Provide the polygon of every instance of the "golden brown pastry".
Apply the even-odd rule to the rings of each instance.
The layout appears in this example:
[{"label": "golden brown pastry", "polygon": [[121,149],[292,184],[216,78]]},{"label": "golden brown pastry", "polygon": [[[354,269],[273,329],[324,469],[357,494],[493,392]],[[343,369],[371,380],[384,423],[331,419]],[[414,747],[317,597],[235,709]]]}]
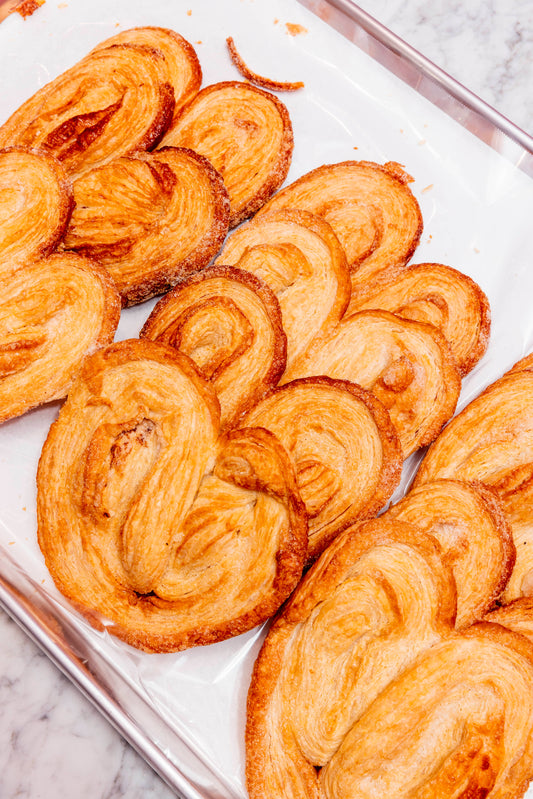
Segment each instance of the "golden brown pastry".
[{"label": "golden brown pastry", "polygon": [[269,431],[250,429],[234,430],[219,438],[219,406],[213,391],[188,358],[167,345],[137,339],[123,341],[97,351],[85,364],[45,442],[38,469],[38,540],[48,568],[59,590],[95,625],[144,650],[161,652],[214,642],[245,631],[272,615],[299,579],[306,553],[307,535],[305,514],[287,453]]},{"label": "golden brown pastry", "polygon": [[293,135],[291,121],[286,107],[275,95],[243,82],[226,81],[205,87],[182,110],[162,141],[161,146],[188,147],[207,157],[223,178],[230,198],[231,207],[230,226],[233,227],[257,211],[279,187],[285,179],[291,162],[293,147]]},{"label": "golden brown pastry", "polygon": [[276,385],[285,368],[286,356],[286,338],[283,330],[279,305],[274,294],[263,281],[252,274],[233,267],[214,265],[184,281],[159,300],[141,330],[141,337],[171,345],[191,358],[214,388],[221,407],[221,423],[224,428],[233,424],[271,388]]},{"label": "golden brown pastry", "polygon": [[404,457],[433,440],[437,436],[445,422],[453,415],[460,390],[460,376],[448,344],[440,332],[431,325],[402,318],[385,311],[364,311],[343,319],[334,333],[316,338],[307,351],[282,378],[283,383],[299,377],[324,374],[334,378],[352,381],[371,391],[384,404],[399,435]]},{"label": "golden brown pastry", "polygon": [[485,615],[485,621],[496,623],[526,637],[533,642],[533,596],[523,596],[513,600],[506,605],[497,607]]},{"label": "golden brown pastry", "polygon": [[303,353],[315,336],[331,330],[341,319],[347,307],[351,291],[349,273],[343,249],[329,224],[319,217],[304,211],[285,209],[258,216],[242,225],[230,234],[215,263],[236,265],[255,274],[266,282],[276,294],[280,304],[284,329],[287,335],[287,364],[288,368]]},{"label": "golden brown pastry", "polygon": [[299,490],[306,507],[309,531],[309,560],[315,559],[339,532],[357,520],[372,517],[386,504],[401,479],[402,453],[398,438],[387,412],[371,393],[352,383],[325,377],[298,379],[274,390],[243,418],[243,424],[263,427],[273,432],[293,458]]},{"label": "golden brown pastry", "polygon": [[246,739],[246,779],[250,799],[269,797],[322,797],[316,773],[334,758],[356,723],[391,681],[396,680],[419,653],[452,635],[455,612],[455,591],[453,579],[443,563],[436,542],[406,523],[382,518],[361,523],[356,534],[341,533],[307,573],[270,629],[254,667],[248,696]]},{"label": "golden brown pastry", "polygon": [[418,203],[407,184],[413,179],[398,164],[391,162],[382,166],[372,162],[347,161],[318,167],[278,192],[260,212],[284,208],[295,208],[309,211],[324,217],[333,227],[345,250],[351,269],[356,270],[352,276],[353,283],[364,282],[385,268],[408,261],[417,247],[422,231],[422,217]]},{"label": "golden brown pastry", "polygon": [[87,173],[74,182],[74,197],[76,204],[64,242],[66,247],[95,258],[109,270],[122,297],[123,306],[131,306],[166,291],[180,279],[206,266],[218,251],[228,230],[229,202],[222,179],[207,160],[191,150],[168,147],[151,153],[138,153],[116,159]]},{"label": "golden brown pastry", "polygon": [[113,339],[120,318],[120,298],[108,273],[95,263],[73,253],[52,254],[48,258],[24,264],[17,270],[4,273],[2,277],[2,293],[0,302],[0,423],[19,415],[43,403],[64,397],[84,358]]},{"label": "golden brown pastry", "polygon": [[468,373],[486,352],[490,333],[490,307],[487,297],[472,279],[451,267],[435,263],[405,264],[386,270],[372,282],[354,287],[348,311],[349,314],[362,310],[377,308],[390,311],[404,317],[432,324],[439,328],[449,343],[462,376]]},{"label": "golden brown pastry", "polygon": [[[411,668],[390,684],[347,735],[320,775],[320,798],[329,799],[382,799],[389,796],[398,799],[449,799],[461,797],[489,797],[493,799],[517,799],[523,796],[533,775],[533,645],[524,638],[493,624],[481,623],[472,627],[461,636],[438,644],[420,656]],[[316,795],[294,793],[283,796]]]},{"label": "golden brown pastry", "polygon": [[249,81],[253,84],[270,91],[294,91],[304,87],[304,83],[300,81],[280,81],[271,79],[260,75],[250,70],[240,55],[232,37],[227,37],[226,42],[230,56],[232,61],[243,78]]},{"label": "golden brown pastry", "polygon": [[2,271],[13,266],[47,256],[56,248],[63,236],[69,220],[73,205],[73,197],[71,183],[59,161],[46,153],[19,147],[0,149],[0,267]]},{"label": "golden brown pastry", "polygon": [[387,512],[387,516],[409,522],[438,540],[441,545],[444,557],[452,569],[457,587],[457,614],[456,625],[458,629],[464,628],[481,619],[500,596],[512,571],[515,560],[515,550],[510,527],[496,494],[481,484],[441,479],[424,484],[408,492],[406,496],[390,507]]},{"label": "golden brown pastry", "polygon": [[173,88],[175,101],[174,118],[177,116],[182,106],[192,99],[199,90],[202,82],[202,71],[198,57],[193,47],[185,38],[175,31],[167,28],[152,26],[143,26],[129,29],[121,32],[103,41],[92,52],[116,45],[130,44],[143,46],[157,50],[163,54],[167,68],[170,82]]},{"label": "golden brown pastry", "polygon": [[0,147],[16,145],[42,149],[58,158],[72,178],[119,156],[139,150],[147,150],[156,144],[171,122],[175,104],[174,93],[165,59],[161,51],[145,45],[124,43],[97,49],[40,89],[17,109],[0,128]]},{"label": "golden brown pastry", "polygon": [[511,526],[516,549],[516,562],[502,599],[507,602],[522,595],[533,595],[533,525],[531,521],[531,505],[533,498],[533,427],[531,421],[531,405],[533,401],[533,372],[528,369],[526,359],[488,387],[453,419],[430,448],[420,465],[414,484],[418,486],[440,477],[482,481],[493,488],[500,498]]}]

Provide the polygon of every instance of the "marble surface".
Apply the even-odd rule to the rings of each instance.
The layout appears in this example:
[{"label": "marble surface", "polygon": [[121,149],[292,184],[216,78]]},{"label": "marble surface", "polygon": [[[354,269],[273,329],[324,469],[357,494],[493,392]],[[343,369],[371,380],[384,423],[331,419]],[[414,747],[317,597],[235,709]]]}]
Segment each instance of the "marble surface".
[{"label": "marble surface", "polygon": [[[0,610],[0,799],[50,799],[59,795],[69,795],[81,799],[170,799],[174,794],[20,629]],[[466,3],[453,0],[362,0],[360,6],[527,132],[533,134],[533,4],[530,0],[470,0]]]}]

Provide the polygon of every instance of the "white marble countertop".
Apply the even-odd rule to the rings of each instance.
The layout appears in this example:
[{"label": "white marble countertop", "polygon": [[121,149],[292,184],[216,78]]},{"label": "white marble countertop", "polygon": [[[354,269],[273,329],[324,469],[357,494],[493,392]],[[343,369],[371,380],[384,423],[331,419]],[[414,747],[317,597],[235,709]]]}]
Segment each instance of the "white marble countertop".
[{"label": "white marble countertop", "polygon": [[[52,799],[59,795],[73,796],[77,799],[153,799],[167,799],[174,794],[16,625],[0,610],[0,799]],[[466,3],[453,0],[362,0],[361,7],[528,133],[533,133],[533,0],[470,0]]]}]

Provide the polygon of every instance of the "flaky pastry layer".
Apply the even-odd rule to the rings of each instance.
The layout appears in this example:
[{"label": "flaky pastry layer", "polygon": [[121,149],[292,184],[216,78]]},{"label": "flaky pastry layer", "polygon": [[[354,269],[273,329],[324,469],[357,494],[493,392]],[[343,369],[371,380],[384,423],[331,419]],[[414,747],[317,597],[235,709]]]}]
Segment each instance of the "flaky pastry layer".
[{"label": "flaky pastry layer", "polygon": [[44,257],[54,251],[64,235],[73,207],[73,195],[71,183],[64,169],[58,160],[45,152],[19,147],[0,148],[0,270],[4,272],[14,266]]},{"label": "flaky pastry layer", "polygon": [[58,588],[91,623],[146,651],[165,652],[217,641],[246,631],[274,614],[301,576],[307,545],[306,519],[287,452],[269,431],[257,429],[234,430],[219,436],[219,404],[211,387],[188,358],[167,345],[136,339],[107,346],[88,358],[50,430],[40,458],[37,479],[38,540],[48,568]]},{"label": "flaky pastry layer", "polygon": [[320,775],[320,796],[327,799],[376,799],[391,795],[401,799],[450,799],[454,797],[489,797],[493,799],[516,799],[524,794],[533,771],[533,645],[523,637],[507,631],[495,624],[481,623],[472,627],[462,635],[436,645],[420,656],[412,667],[387,687],[349,733]]},{"label": "flaky pastry layer", "polygon": [[202,72],[200,63],[194,47],[182,36],[172,29],[154,26],[143,26],[129,29],[121,32],[105,40],[96,47],[92,52],[115,45],[131,44],[145,46],[156,50],[163,54],[168,72],[168,77],[174,91],[174,112],[173,119],[177,116],[182,106],[192,99],[199,90],[202,82]]},{"label": "flaky pastry layer", "polygon": [[502,598],[506,602],[523,595],[533,595],[533,526],[530,512],[533,492],[533,372],[529,370],[527,359],[489,386],[455,417],[431,446],[421,463],[414,481],[416,487],[441,477],[480,481],[492,487],[499,496],[511,526],[516,549],[516,562]]},{"label": "flaky pastry layer", "polygon": [[23,264],[20,268],[5,275],[2,280],[3,289],[0,303],[0,423],[19,415],[45,402],[63,398],[82,365],[84,358],[113,340],[120,316],[120,298],[112,280],[106,271],[96,263],[73,253],[57,253],[38,261]]},{"label": "flaky pastry layer", "polygon": [[347,307],[351,291],[349,272],[344,252],[331,226],[321,218],[308,212],[289,209],[254,217],[231,233],[216,260],[217,263],[235,265],[252,273],[263,279],[277,295],[281,307],[283,326],[287,336],[287,364],[288,368],[302,354],[316,335],[327,332],[339,322]]},{"label": "flaky pastry layer", "polygon": [[159,300],[141,330],[141,337],[169,344],[189,356],[213,386],[221,406],[221,422],[223,427],[231,426],[271,388],[276,385],[286,366],[286,340],[279,305],[274,294],[265,283],[250,273],[233,267],[214,265],[182,282]]},{"label": "flaky pastry layer", "polygon": [[325,377],[298,379],[274,390],[251,410],[243,420],[244,424],[263,427],[273,432],[293,458],[299,490],[306,507],[309,530],[309,559],[314,560],[341,530],[359,519],[372,517],[385,505],[399,482],[403,457],[398,437],[387,412],[371,393],[352,383]]},{"label": "flaky pastry layer", "polygon": [[89,172],[74,182],[74,197],[76,204],[64,241],[65,246],[95,258],[109,270],[122,297],[123,305],[130,306],[166,291],[182,278],[206,266],[221,247],[228,229],[229,201],[221,177],[207,160],[191,150],[169,147],[154,152],[123,156]]},{"label": "flaky pastry layer", "polygon": [[41,88],[18,108],[0,128],[0,147],[16,145],[42,149],[58,158],[71,177],[78,177],[86,171],[127,153],[149,149],[156,144],[171,122],[175,104],[174,93],[163,52],[153,47],[139,44],[123,43],[100,47]]},{"label": "flaky pastry layer", "polygon": [[282,184],[290,166],[294,142],[291,122],[286,106],[274,95],[245,82],[227,81],[206,86],[183,109],[162,140],[162,146],[175,146],[193,149],[208,158],[223,178],[230,198],[231,209],[230,226],[233,227],[257,211]]},{"label": "flaky pastry layer", "polygon": [[282,382],[305,376],[324,375],[357,383],[374,394],[386,407],[399,436],[404,457],[433,440],[437,436],[445,422],[453,415],[460,390],[460,376],[448,344],[440,332],[431,325],[402,318],[387,311],[361,311],[343,319],[333,333],[316,338],[301,358],[284,375]]},{"label": "flaky pastry layer", "polygon": [[404,317],[432,324],[438,328],[449,343],[462,376],[468,373],[486,352],[490,333],[490,307],[487,297],[475,281],[452,267],[434,263],[422,263],[390,268],[369,283],[355,285],[347,314],[363,310],[377,308],[390,311]]},{"label": "flaky pastry layer", "polygon": [[436,542],[406,523],[382,518],[357,524],[357,533],[341,533],[310,569],[270,629],[254,667],[248,696],[246,739],[246,780],[251,799],[279,796],[295,799],[323,797],[317,769],[326,768],[357,726],[357,722],[390,683],[395,681],[421,652],[454,634],[455,592],[453,578],[442,561]]},{"label": "flaky pastry layer", "polygon": [[452,568],[457,588],[457,628],[462,629],[482,619],[500,597],[514,566],[516,553],[511,530],[502,506],[495,492],[480,484],[448,479],[439,479],[421,485],[413,489],[387,510],[387,516],[400,519],[415,525],[424,532],[436,538],[441,544],[443,555]]},{"label": "flaky pastry layer", "polygon": [[387,267],[407,262],[417,247],[423,228],[421,212],[417,201],[407,184],[412,180],[398,164],[391,162],[384,165],[365,161],[347,161],[321,166],[307,173],[277,193],[260,212],[290,208],[306,210],[324,217],[334,229],[345,250],[348,262],[353,271],[352,282],[366,281]]}]

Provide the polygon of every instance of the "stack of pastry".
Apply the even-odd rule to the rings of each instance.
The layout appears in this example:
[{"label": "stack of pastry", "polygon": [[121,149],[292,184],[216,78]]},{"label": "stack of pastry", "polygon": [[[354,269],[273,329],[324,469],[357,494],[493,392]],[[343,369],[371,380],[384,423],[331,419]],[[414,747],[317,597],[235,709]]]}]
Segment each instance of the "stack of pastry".
[{"label": "stack of pastry", "polygon": [[[443,429],[454,413],[463,378],[486,352],[490,326],[489,302],[475,282],[452,267],[434,263],[411,264],[422,233],[422,214],[402,166],[349,160],[318,167],[279,191],[290,166],[294,138],[287,108],[274,94],[244,81],[225,81],[201,88],[202,71],[193,47],[174,31],[149,26],[126,31],[98,45],[79,63],[36,93],[0,129],[0,181],[4,181],[0,267],[10,292],[1,309],[1,421],[69,392],[43,448],[38,471],[38,541],[55,584],[92,624],[147,652],[170,652],[235,636],[275,616],[254,669],[248,701],[246,784],[254,797],[521,796],[533,771],[533,616],[528,536],[530,363],[524,361]],[[121,308],[162,294],[136,339],[112,343]],[[409,454],[432,444],[409,494],[385,512]],[[38,193],[48,198],[41,228],[28,225]]]},{"label": "stack of pastry", "polygon": [[314,564],[271,626],[254,668],[248,699],[247,741],[247,784],[251,799],[275,794],[293,797],[450,797],[465,796],[522,797],[533,775],[533,613],[530,547],[531,407],[533,396],[532,358],[528,355],[455,417],[430,447],[407,494],[376,520],[360,522],[343,531]]}]

